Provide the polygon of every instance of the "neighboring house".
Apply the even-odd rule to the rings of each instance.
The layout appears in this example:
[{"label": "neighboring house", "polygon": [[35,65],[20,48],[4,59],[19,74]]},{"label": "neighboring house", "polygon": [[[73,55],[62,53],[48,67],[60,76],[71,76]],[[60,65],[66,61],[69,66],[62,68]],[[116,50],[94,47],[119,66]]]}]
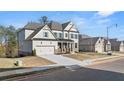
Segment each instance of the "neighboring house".
[{"label": "neighboring house", "polygon": [[71,53],[78,52],[79,48],[79,33],[75,26],[72,22],[69,22],[61,24],[60,23],[51,21],[51,22],[44,25],[39,23],[35,23],[31,22],[24,26],[24,28],[19,31],[18,34],[19,53],[19,55],[32,55],[32,51],[36,50],[36,55],[49,54],[56,54],[67,53]]},{"label": "neighboring house", "polygon": [[104,52],[112,51],[111,50],[111,43],[109,39],[108,41],[105,37],[104,39]]},{"label": "neighboring house", "polygon": [[79,44],[79,49],[80,51],[91,52],[96,52],[101,53],[105,51],[105,47],[104,42],[105,42],[103,37],[93,37],[89,38],[86,38],[80,39]]},{"label": "neighboring house", "polygon": [[84,34],[80,34],[79,36],[79,40],[86,38],[92,38],[89,36]]},{"label": "neighboring house", "polygon": [[118,39],[109,39],[109,40],[111,44],[111,51],[120,51],[120,46],[121,42],[119,41],[116,40]]},{"label": "neighboring house", "polygon": [[122,41],[123,42],[116,40],[118,39],[111,39],[107,40],[106,38],[102,37],[92,37],[90,38],[84,38],[80,39],[79,44],[79,50],[82,51],[92,52],[96,52],[100,53],[110,51],[117,51],[124,52],[124,42]]},{"label": "neighboring house", "polygon": [[124,41],[121,41],[120,46],[120,52],[124,52]]}]

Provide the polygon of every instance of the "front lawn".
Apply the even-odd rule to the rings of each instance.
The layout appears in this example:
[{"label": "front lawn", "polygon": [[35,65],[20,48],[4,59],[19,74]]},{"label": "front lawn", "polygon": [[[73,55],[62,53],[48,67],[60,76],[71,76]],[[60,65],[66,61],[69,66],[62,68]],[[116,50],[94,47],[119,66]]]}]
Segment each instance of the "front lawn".
[{"label": "front lawn", "polygon": [[104,57],[107,57],[109,55],[99,53],[89,52],[81,52],[73,54],[68,54],[62,55],[68,57],[82,61],[88,59],[92,59]]},{"label": "front lawn", "polygon": [[17,61],[15,60],[21,60],[23,62],[23,66],[21,67],[34,67],[46,65],[54,64],[54,63],[50,61],[40,57],[30,56],[26,57],[18,58],[0,58],[0,66],[1,70],[3,68],[15,68],[17,67],[13,64]]}]

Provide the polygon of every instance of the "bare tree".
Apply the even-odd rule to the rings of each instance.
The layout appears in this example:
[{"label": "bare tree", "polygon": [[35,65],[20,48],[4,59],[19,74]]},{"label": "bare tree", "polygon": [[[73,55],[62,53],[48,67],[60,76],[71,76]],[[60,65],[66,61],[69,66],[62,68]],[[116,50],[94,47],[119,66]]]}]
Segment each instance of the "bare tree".
[{"label": "bare tree", "polygon": [[44,24],[48,23],[48,17],[47,16],[43,16],[39,19],[40,23]]}]

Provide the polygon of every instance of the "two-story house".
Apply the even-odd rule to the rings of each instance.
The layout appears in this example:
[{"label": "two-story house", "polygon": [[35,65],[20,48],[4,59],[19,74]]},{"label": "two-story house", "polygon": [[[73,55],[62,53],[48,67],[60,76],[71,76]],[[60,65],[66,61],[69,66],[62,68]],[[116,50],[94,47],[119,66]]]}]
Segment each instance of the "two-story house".
[{"label": "two-story house", "polygon": [[57,22],[52,21],[46,24],[35,23],[31,22],[24,26],[18,33],[18,39],[19,51],[19,55],[32,55],[32,51],[36,50],[36,55],[41,56],[39,55],[46,54],[54,54],[71,53],[78,52],[79,48],[79,32],[75,26],[72,22],[69,22],[61,24]]}]

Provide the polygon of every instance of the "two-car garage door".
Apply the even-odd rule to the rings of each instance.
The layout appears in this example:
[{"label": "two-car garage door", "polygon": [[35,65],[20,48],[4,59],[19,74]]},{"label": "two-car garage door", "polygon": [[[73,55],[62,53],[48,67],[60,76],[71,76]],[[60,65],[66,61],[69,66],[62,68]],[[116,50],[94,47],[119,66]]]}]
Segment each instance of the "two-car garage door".
[{"label": "two-car garage door", "polygon": [[43,46],[41,47],[37,47],[36,50],[36,55],[40,55],[39,56],[41,55],[48,54],[54,54],[54,47],[52,46]]}]

